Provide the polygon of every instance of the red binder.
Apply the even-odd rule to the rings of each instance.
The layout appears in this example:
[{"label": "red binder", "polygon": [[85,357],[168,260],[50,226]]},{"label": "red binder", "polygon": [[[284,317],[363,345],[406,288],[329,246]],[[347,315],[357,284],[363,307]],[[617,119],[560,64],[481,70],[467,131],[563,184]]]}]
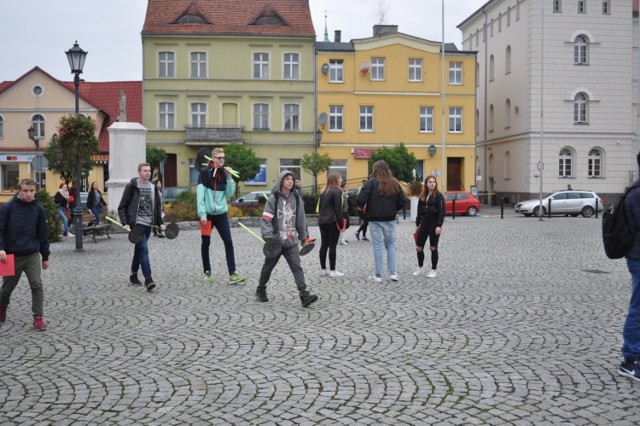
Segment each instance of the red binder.
[{"label": "red binder", "polygon": [[6,262],[0,262],[0,276],[14,276],[15,274],[15,270],[14,255],[12,254],[7,254],[6,257]]}]

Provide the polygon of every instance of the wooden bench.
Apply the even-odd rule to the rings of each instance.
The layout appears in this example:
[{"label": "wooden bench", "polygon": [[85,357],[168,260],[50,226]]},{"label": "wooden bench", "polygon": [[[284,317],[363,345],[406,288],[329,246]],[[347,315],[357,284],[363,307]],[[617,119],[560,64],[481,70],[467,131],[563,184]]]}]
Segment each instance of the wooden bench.
[{"label": "wooden bench", "polygon": [[101,223],[97,225],[90,223],[83,223],[83,238],[91,237],[94,243],[97,243],[96,236],[105,236],[110,239],[109,231],[111,227],[111,225],[107,223]]}]

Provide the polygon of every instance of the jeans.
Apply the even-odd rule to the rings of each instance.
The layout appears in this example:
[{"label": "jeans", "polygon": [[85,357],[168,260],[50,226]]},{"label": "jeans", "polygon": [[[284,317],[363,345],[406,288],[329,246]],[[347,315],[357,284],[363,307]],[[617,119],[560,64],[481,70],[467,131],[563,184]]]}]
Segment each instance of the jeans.
[{"label": "jeans", "polygon": [[640,260],[631,259],[627,259],[627,266],[632,278],[631,293],[631,297],[628,312],[623,329],[623,338],[622,353],[626,360],[633,360],[640,361]]},{"label": "jeans", "polygon": [[95,218],[95,223],[96,225],[99,224],[100,220],[100,207],[99,205],[95,205],[90,209],[93,214],[94,214]]},{"label": "jeans", "polygon": [[0,306],[5,308],[9,306],[11,295],[19,281],[23,271],[25,272],[31,289],[32,299],[32,311],[34,316],[42,316],[44,305],[44,291],[41,276],[42,263],[40,253],[35,253],[28,255],[15,255],[15,276],[3,277],[3,284],[0,290]]},{"label": "jeans", "polygon": [[150,236],[151,230],[150,226],[135,225],[140,226],[144,229],[144,238],[139,242],[135,245],[134,254],[132,262],[131,269],[132,274],[136,274],[141,266],[142,272],[145,278],[151,277],[152,273],[149,259],[148,240]]},{"label": "jeans", "polygon": [[389,273],[397,273],[396,225],[395,221],[389,221],[379,222],[369,221],[369,230],[373,245],[375,268],[375,275],[382,275],[384,271],[384,251],[386,248],[387,256],[387,265]]},{"label": "jeans", "polygon": [[62,221],[63,225],[63,231],[65,235],[67,234],[69,229],[69,225],[68,220],[65,214],[65,210],[64,208],[59,206],[58,209],[59,216]]},{"label": "jeans", "polygon": [[[225,249],[226,260],[229,276],[236,272],[235,257],[234,250],[227,213],[219,215],[207,215],[207,220],[210,221],[212,227],[215,227],[224,243]],[[201,235],[201,253],[204,271],[208,271],[211,272],[211,268],[209,251],[210,243],[210,236]]]}]

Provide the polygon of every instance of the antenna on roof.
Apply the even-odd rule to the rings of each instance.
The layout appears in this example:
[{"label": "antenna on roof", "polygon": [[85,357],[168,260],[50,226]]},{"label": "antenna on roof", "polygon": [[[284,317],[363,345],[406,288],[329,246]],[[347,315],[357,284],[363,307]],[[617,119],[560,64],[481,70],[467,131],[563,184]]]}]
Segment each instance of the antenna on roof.
[{"label": "antenna on roof", "polygon": [[325,42],[329,42],[328,34],[327,23],[327,13],[325,9],[325,24],[324,33],[324,37],[323,41]]}]

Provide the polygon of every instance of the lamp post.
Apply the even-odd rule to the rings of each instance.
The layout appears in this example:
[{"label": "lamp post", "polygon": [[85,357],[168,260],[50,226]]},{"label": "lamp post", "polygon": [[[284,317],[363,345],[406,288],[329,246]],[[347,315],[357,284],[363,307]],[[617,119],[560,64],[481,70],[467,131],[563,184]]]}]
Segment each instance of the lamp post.
[{"label": "lamp post", "polygon": [[[75,111],[76,117],[79,113],[79,86],[80,80],[79,75],[82,73],[87,53],[81,49],[76,41],[72,48],[65,52],[71,69],[71,73],[74,74],[75,98]],[[76,252],[80,252],[84,251],[83,246],[82,217],[82,206],[80,198],[81,172],[80,156],[78,152],[76,164],[76,194],[74,215],[76,223]]]},{"label": "lamp post", "polygon": [[36,188],[39,189],[40,187],[40,182],[39,175],[40,171],[39,150],[39,139],[36,134],[36,129],[32,126],[27,130],[29,139],[33,141],[36,147],[36,170],[35,175],[36,179]]}]

